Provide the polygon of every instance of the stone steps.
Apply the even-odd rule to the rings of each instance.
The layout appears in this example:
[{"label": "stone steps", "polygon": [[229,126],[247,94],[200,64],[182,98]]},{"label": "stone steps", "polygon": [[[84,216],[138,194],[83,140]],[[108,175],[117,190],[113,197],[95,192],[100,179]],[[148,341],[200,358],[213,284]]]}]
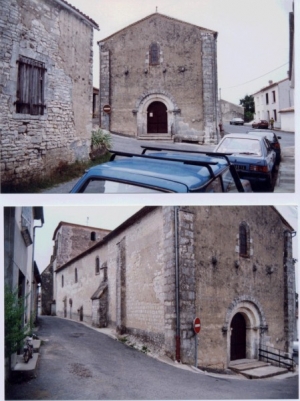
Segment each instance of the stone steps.
[{"label": "stone steps", "polygon": [[154,140],[158,141],[162,140],[165,141],[169,141],[173,142],[171,135],[165,134],[148,134],[146,135],[137,137],[137,140],[145,140],[143,141],[152,140],[150,141]]},{"label": "stone steps", "polygon": [[266,362],[250,359],[244,359],[240,360],[232,361],[229,365],[229,369],[241,374],[249,379],[260,379],[273,377],[279,375],[286,374],[288,371],[288,369],[274,366]]},{"label": "stone steps", "polygon": [[34,376],[38,361],[39,357],[39,351],[41,344],[41,340],[32,340],[34,351],[32,358],[26,363],[24,362],[23,355],[17,355],[17,362],[12,371],[14,375],[14,376],[19,375]]}]

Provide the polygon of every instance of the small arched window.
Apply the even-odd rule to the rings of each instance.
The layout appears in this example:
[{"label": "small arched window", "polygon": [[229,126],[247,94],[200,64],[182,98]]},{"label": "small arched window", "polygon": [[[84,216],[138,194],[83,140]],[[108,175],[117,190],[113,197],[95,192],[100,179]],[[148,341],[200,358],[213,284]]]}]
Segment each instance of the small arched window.
[{"label": "small arched window", "polygon": [[63,288],[64,286],[64,276],[62,274],[61,284]]},{"label": "small arched window", "polygon": [[95,274],[99,274],[100,272],[100,260],[98,256],[97,256],[95,260]]},{"label": "small arched window", "polygon": [[94,232],[91,232],[91,237],[90,235],[91,241],[96,241],[96,232],[92,231]]},{"label": "small arched window", "polygon": [[244,222],[240,224],[239,229],[239,252],[240,256],[245,257],[249,257],[249,256],[250,234],[248,225]]},{"label": "small arched window", "polygon": [[76,267],[75,269],[75,283],[79,282],[78,281],[78,272]]},{"label": "small arched window", "polygon": [[154,42],[150,45],[149,52],[149,64],[152,65],[158,65],[160,62],[160,52],[159,45],[155,42]]}]

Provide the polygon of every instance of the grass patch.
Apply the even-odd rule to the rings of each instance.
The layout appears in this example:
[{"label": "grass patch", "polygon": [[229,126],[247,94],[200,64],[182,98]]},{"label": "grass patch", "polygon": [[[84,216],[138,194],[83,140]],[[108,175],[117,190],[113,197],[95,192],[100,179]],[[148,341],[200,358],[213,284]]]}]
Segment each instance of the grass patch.
[{"label": "grass patch", "polygon": [[120,337],[119,340],[120,342],[125,343],[128,341],[127,337]]},{"label": "grass patch", "polygon": [[1,193],[37,193],[43,190],[69,181],[76,178],[80,178],[84,174],[85,170],[96,165],[101,164],[108,161],[110,157],[110,153],[108,151],[105,155],[101,156],[94,160],[90,160],[86,162],[82,162],[76,161],[75,163],[69,164],[62,162],[46,177],[40,177],[29,181],[25,183],[17,184],[5,184],[1,185]]}]

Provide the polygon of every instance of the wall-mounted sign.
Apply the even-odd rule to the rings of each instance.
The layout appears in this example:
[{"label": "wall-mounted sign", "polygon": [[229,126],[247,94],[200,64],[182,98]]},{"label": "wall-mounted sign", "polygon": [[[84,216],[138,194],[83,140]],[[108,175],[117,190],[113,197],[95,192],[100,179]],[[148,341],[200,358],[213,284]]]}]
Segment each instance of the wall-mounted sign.
[{"label": "wall-mounted sign", "polygon": [[103,112],[108,113],[108,114],[111,113],[111,106],[109,105],[104,105],[103,108]]}]

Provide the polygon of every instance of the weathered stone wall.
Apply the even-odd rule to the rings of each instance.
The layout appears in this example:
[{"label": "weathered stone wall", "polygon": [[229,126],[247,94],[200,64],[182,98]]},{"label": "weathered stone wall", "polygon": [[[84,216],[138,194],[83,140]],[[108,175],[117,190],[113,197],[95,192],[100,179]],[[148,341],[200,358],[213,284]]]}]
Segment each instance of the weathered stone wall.
[{"label": "weathered stone wall", "polygon": [[[99,273],[96,272],[96,257],[99,257],[101,266],[107,259],[106,247],[104,246],[88,253],[83,257],[71,263],[56,273],[56,285],[57,289],[56,294],[56,312],[57,316],[64,317],[64,302],[66,302],[67,310],[67,318],[80,321],[80,309],[82,308],[83,315],[82,320],[92,325],[92,306],[93,302],[91,298],[104,279],[104,272],[101,268]],[[77,283],[75,280],[75,269],[77,269]]]},{"label": "weathered stone wall", "polygon": [[[156,13],[128,27],[99,43],[101,68],[100,79],[101,104],[100,111],[105,103],[111,103],[113,113],[109,115],[102,113],[101,122],[103,128],[129,135],[141,137],[147,134],[146,121],[148,100],[160,100],[167,105],[168,118],[172,123],[168,123],[168,134],[183,137],[198,137],[199,141],[213,142],[215,137],[217,123],[216,119],[217,99],[216,95],[217,87],[216,42],[215,33]],[[149,46],[154,42],[158,43],[160,52],[158,65],[149,64]]]},{"label": "weathered stone wall", "polygon": [[53,265],[51,264],[42,272],[41,277],[42,282],[41,287],[41,314],[44,315],[51,315],[51,305],[53,301]]},{"label": "weathered stone wall", "polygon": [[[61,162],[71,162],[88,158],[91,132],[92,102],[92,50],[93,28],[53,0],[2,0],[0,20],[1,38],[1,77],[0,86],[1,152],[1,178],[3,184],[24,182],[47,174]],[[46,69],[44,82],[45,110],[42,116],[26,114],[20,114],[16,112],[18,70],[18,60],[21,55],[44,63]]]},{"label": "weathered stone wall", "polygon": [[164,328],[164,289],[163,282],[164,252],[162,230],[163,232],[163,223],[160,209],[155,209],[134,223],[124,231],[114,237],[108,244],[108,272],[109,294],[109,306],[108,323],[117,326],[120,332],[124,332],[141,336],[144,340],[163,346]]},{"label": "weathered stone wall", "polygon": [[221,100],[220,103],[221,114],[223,123],[227,123],[232,119],[237,117],[240,118],[244,119],[244,107],[237,105],[234,104],[224,100]]},{"label": "weathered stone wall", "polygon": [[[199,339],[198,365],[223,368],[228,366],[230,355],[230,323],[234,314],[241,310],[247,322],[247,355],[251,357],[257,357],[257,349],[259,344],[267,344],[276,348],[284,349],[286,337],[284,328],[285,314],[284,308],[285,300],[283,259],[284,247],[283,225],[277,213],[268,206],[217,207],[194,207],[195,217],[195,248],[197,275],[197,286],[196,293],[197,301],[196,313],[201,319],[202,327]],[[248,225],[250,238],[249,248],[249,257],[241,257],[239,253],[239,226],[243,221]]]},{"label": "weathered stone wall", "polygon": [[[97,242],[101,241],[110,231],[86,226],[82,226],[69,224],[62,224],[56,234],[55,240],[57,240],[56,264],[56,268],[61,266],[73,258],[78,255],[92,246]],[[91,238],[91,234],[93,231],[95,234],[95,238],[93,241]]]}]

